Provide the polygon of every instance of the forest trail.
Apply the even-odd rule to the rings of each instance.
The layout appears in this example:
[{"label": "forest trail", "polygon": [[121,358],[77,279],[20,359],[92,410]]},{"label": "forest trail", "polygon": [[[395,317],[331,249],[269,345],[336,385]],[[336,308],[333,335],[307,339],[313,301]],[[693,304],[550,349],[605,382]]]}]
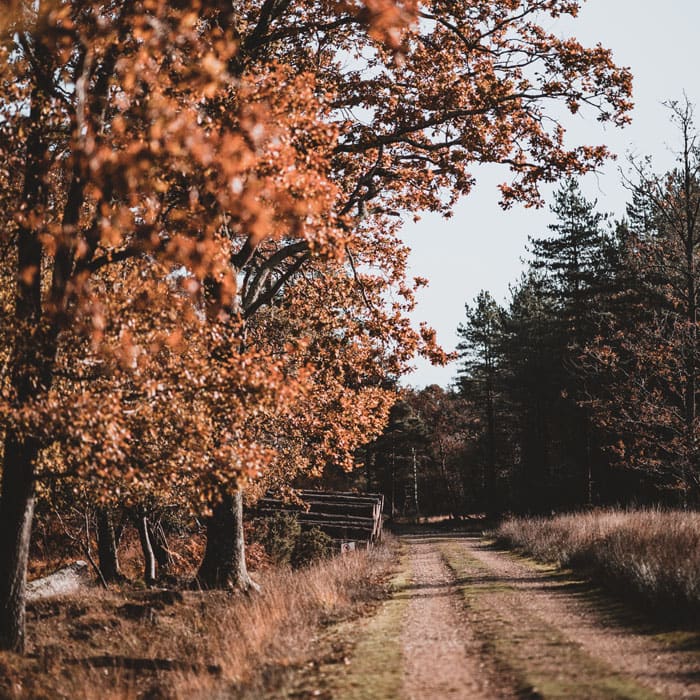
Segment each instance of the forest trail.
[{"label": "forest trail", "polygon": [[700,698],[700,655],[697,632],[652,628],[585,583],[571,576],[491,547],[481,536],[462,533],[423,533],[402,536],[403,554],[401,571],[394,581],[394,594],[362,628],[360,639],[351,658],[348,670],[331,696],[340,700],[360,698],[423,700],[527,698],[605,699]]},{"label": "forest trail", "polygon": [[481,671],[475,641],[469,633],[469,627],[462,623],[462,606],[454,578],[437,548],[428,544],[411,542],[409,546],[410,582],[398,595],[405,596],[408,602],[401,628],[401,641],[404,663],[403,685],[404,697],[411,700],[425,698],[487,698],[487,680]]}]

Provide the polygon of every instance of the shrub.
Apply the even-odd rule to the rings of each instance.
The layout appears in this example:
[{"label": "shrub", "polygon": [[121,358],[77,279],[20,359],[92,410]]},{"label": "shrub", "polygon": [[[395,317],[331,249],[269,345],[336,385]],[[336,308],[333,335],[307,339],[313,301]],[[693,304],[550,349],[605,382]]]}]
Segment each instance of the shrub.
[{"label": "shrub", "polygon": [[288,513],[278,512],[266,520],[262,532],[261,542],[272,562],[279,565],[290,563],[294,551],[301,532],[301,528],[295,515]]},{"label": "shrub", "polygon": [[294,549],[292,553],[291,561],[293,568],[299,568],[332,556],[333,542],[330,536],[317,527],[313,527],[306,531],[302,531],[297,538]]}]

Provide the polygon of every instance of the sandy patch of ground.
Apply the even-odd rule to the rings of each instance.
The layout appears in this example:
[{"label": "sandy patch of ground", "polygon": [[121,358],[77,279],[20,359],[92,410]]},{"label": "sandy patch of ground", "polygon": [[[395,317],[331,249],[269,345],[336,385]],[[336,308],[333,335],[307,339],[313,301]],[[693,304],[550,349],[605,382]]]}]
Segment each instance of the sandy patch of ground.
[{"label": "sandy patch of ground", "polygon": [[451,700],[467,698],[478,700],[493,696],[488,692],[489,680],[484,671],[484,665],[476,651],[475,637],[464,623],[459,597],[453,575],[448,569],[436,547],[425,541],[408,539],[411,582],[396,595],[408,598],[400,633],[404,660],[403,695],[408,700],[421,700],[428,698]]}]

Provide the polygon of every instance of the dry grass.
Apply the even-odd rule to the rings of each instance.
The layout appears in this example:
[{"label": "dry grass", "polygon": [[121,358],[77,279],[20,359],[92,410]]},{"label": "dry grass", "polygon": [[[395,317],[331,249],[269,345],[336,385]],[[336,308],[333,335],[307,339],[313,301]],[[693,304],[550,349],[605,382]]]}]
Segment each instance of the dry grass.
[{"label": "dry grass", "polygon": [[[271,569],[258,573],[263,592],[249,596],[238,593],[186,591],[168,596],[132,588],[115,591],[89,590],[80,596],[37,603],[29,612],[29,653],[25,658],[0,653],[0,698],[82,698],[102,700],[140,698],[158,699],[175,698],[258,697],[284,679],[285,671],[309,662],[315,641],[323,627],[333,621],[350,618],[361,613],[368,604],[384,595],[384,584],[395,559],[394,549],[386,546],[369,553],[359,552],[329,560],[303,570]],[[151,665],[155,662],[170,668],[131,670],[124,665]]]},{"label": "dry grass", "polygon": [[683,511],[640,510],[633,511],[602,510],[593,512],[558,516],[551,518],[517,518],[506,521],[493,533],[499,543],[520,550],[542,561],[554,563],[564,568],[583,570],[627,593],[633,593],[644,600],[662,604],[669,609],[700,614],[700,513]]}]

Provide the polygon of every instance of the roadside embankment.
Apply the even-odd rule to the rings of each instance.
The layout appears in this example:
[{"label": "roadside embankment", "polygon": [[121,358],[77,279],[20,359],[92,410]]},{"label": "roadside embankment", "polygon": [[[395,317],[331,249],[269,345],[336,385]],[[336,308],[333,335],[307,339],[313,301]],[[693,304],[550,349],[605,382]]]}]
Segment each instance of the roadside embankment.
[{"label": "roadside embankment", "polygon": [[601,510],[544,518],[513,518],[500,525],[493,534],[497,544],[520,551],[540,561],[586,573],[597,581],[640,600],[663,608],[664,615],[700,616],[700,513],[683,511],[639,510],[635,511]]}]

